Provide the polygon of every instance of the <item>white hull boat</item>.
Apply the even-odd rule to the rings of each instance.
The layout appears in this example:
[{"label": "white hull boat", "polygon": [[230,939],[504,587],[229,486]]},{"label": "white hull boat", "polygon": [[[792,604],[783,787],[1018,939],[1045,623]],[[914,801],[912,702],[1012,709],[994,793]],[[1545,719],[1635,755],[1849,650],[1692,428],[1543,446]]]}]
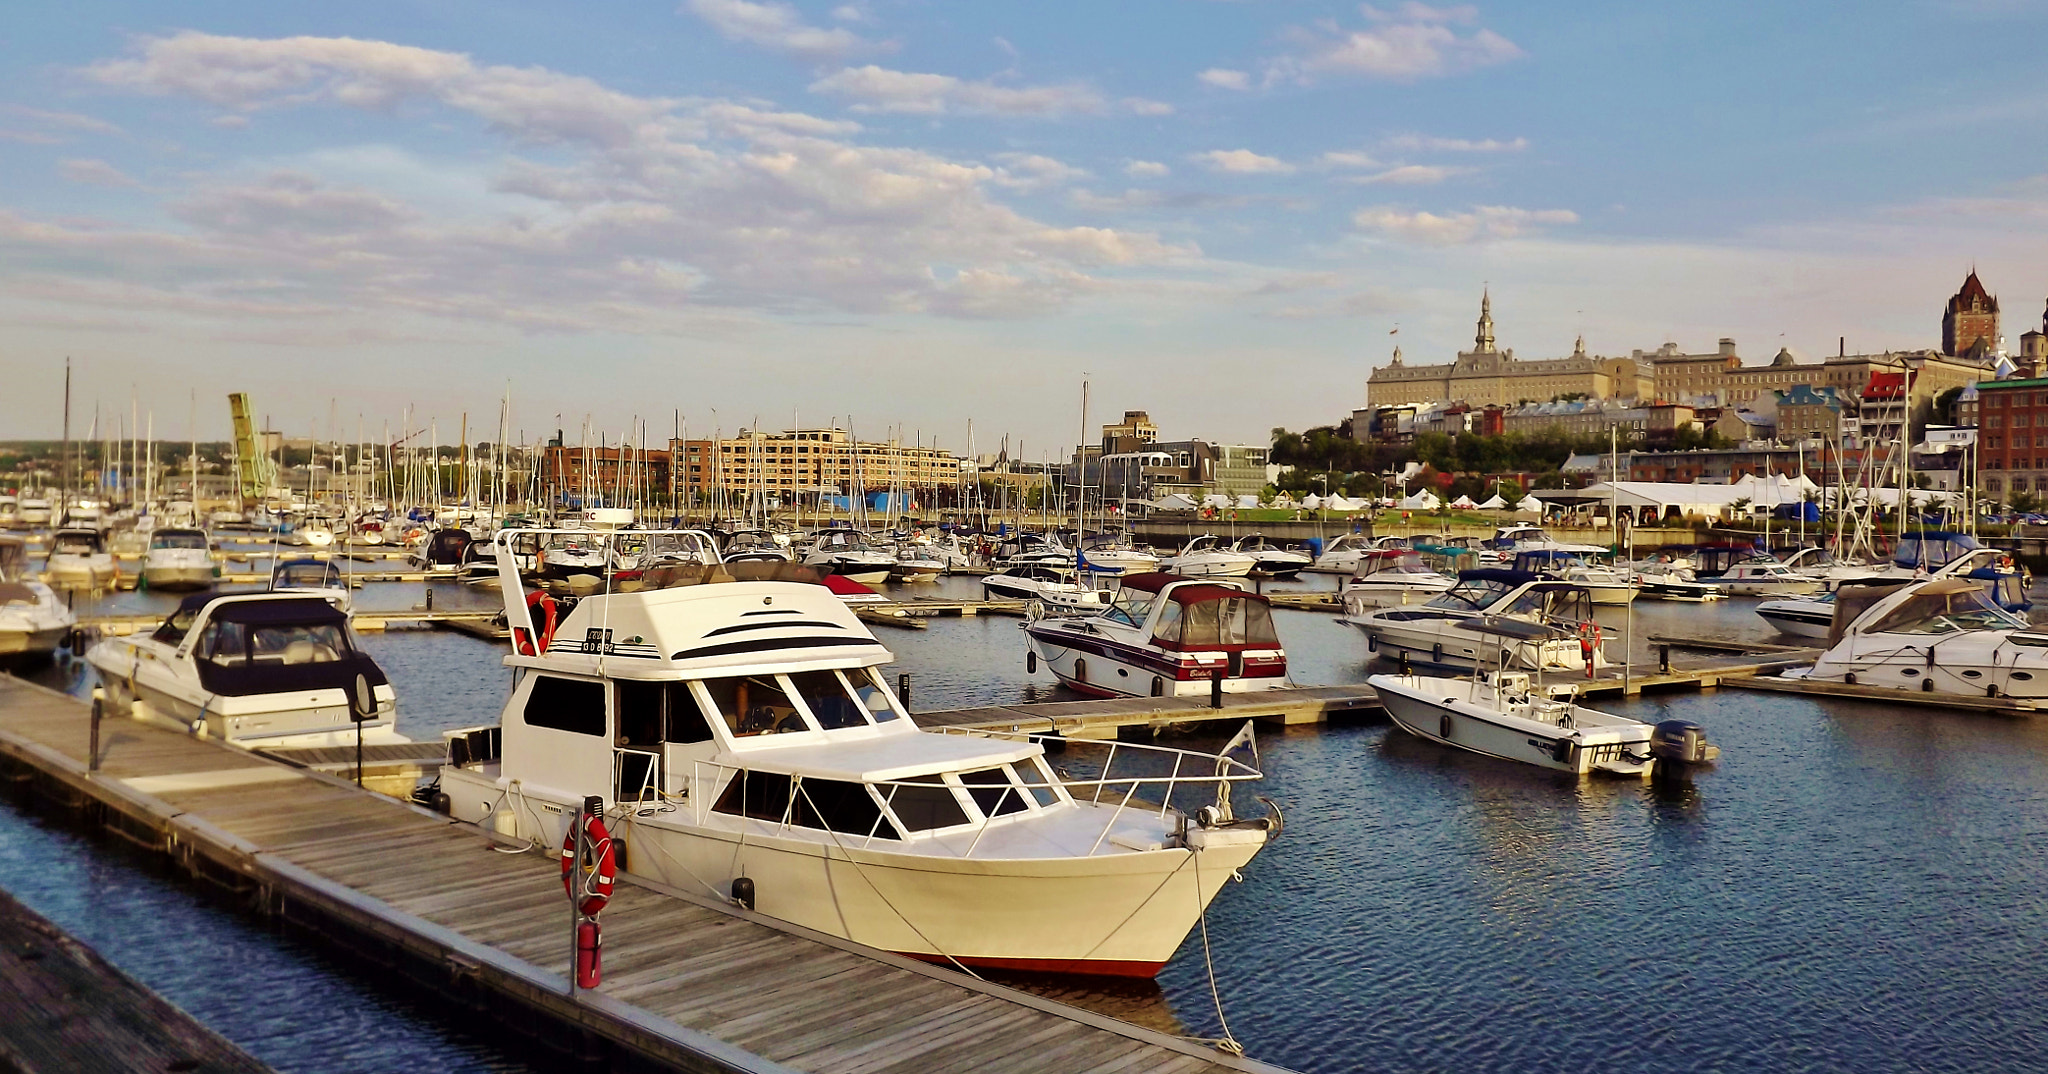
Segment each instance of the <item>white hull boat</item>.
[{"label": "white hull boat", "polygon": [[1336,538],[1319,554],[1305,570],[1311,573],[1320,573],[1350,575],[1355,573],[1364,557],[1376,548],[1365,536],[1347,533]]},{"label": "white hull boat", "polygon": [[[1227,879],[1263,849],[1276,827],[1266,818],[1236,819],[1229,789],[1259,773],[1228,757],[1109,745],[1102,777],[1083,782],[1062,779],[1028,737],[930,733],[915,726],[879,673],[892,656],[824,587],[792,581],[737,581],[713,567],[671,572],[657,588],[584,597],[552,631],[532,618],[515,574],[501,580],[515,643],[506,663],[520,672],[498,727],[452,732],[435,803],[455,818],[556,848],[584,800],[597,797],[632,872],[691,890],[707,890],[799,926],[917,958],[1007,969],[1150,977],[1175,953]],[[1137,757],[1172,776],[1136,777],[1130,760]]]},{"label": "white hull boat", "polygon": [[15,537],[0,538],[0,658],[40,658],[52,655],[76,625],[75,615],[49,586],[30,578],[27,568],[28,557],[25,542]]},{"label": "white hull boat", "polygon": [[[1602,647],[1602,638],[1584,589],[1571,584],[1504,569],[1488,568],[1462,571],[1455,586],[1424,605],[1382,609],[1339,619],[1366,635],[1368,651],[1385,659],[1462,670],[1491,665],[1528,670],[1588,673],[1589,653],[1592,670],[1609,666]],[[1488,647],[1484,639],[1457,624],[1483,615],[1495,618],[1506,616],[1559,628],[1543,640],[1503,640],[1498,649]]]},{"label": "white hull boat", "polygon": [[1577,775],[1596,773],[1647,778],[1655,762],[1650,753],[1653,726],[1529,692],[1525,674],[1508,673],[1491,682],[1407,675],[1374,675],[1367,680],[1399,728],[1426,740],[1491,757]]},{"label": "white hull boat", "polygon": [[1159,571],[1189,578],[1239,578],[1248,576],[1259,562],[1255,557],[1229,550],[1222,538],[1212,535],[1204,535],[1193,540],[1176,555],[1160,560]]},{"label": "white hull boat", "polygon": [[1347,616],[1363,616],[1376,609],[1426,603],[1449,590],[1456,583],[1453,578],[1427,568],[1416,552],[1391,549],[1373,549],[1361,554],[1355,574],[1339,589]]},{"label": "white hull boat", "polygon": [[1797,637],[1823,639],[1828,636],[1834,617],[1834,594],[1824,594],[1819,596],[1791,597],[1763,601],[1756,606],[1756,613],[1781,634]]},{"label": "white hull boat", "polygon": [[67,589],[99,590],[113,587],[118,579],[118,569],[114,556],[106,550],[100,531],[88,529],[62,529],[53,534],[43,572],[44,581],[54,588]]},{"label": "white hull boat", "polygon": [[[320,598],[290,592],[192,595],[154,633],[108,638],[91,647],[85,658],[99,674],[110,710],[246,748],[353,745],[359,730],[365,745],[406,742],[395,730],[395,693],[376,662],[356,648],[345,614]],[[372,707],[359,724],[359,686],[369,691]]]},{"label": "white hull boat", "polygon": [[141,569],[142,583],[151,590],[205,589],[213,585],[217,576],[207,536],[201,529],[165,528],[152,531]]},{"label": "white hull boat", "polygon": [[1235,587],[1161,573],[1125,577],[1113,603],[1096,614],[1037,618],[1027,622],[1027,670],[1035,674],[1041,664],[1067,688],[1094,696],[1209,696],[1220,681],[1223,692],[1242,693],[1287,687],[1285,652],[1274,629],[1267,599]]},{"label": "white hull boat", "polygon": [[1999,606],[1982,580],[1947,578],[1916,582],[1863,585],[1846,584],[1836,591],[1834,618],[1827,637],[1828,647],[1811,668],[1786,672],[1784,676],[1925,694],[2048,700],[2048,634],[2033,628],[2024,618]]}]

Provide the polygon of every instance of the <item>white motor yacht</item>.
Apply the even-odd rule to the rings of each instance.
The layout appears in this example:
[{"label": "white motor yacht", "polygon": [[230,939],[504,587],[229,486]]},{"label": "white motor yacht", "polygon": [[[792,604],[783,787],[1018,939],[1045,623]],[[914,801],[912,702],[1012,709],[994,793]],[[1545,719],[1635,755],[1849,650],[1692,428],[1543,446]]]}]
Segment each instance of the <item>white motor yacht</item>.
[{"label": "white motor yacht", "polygon": [[1188,542],[1177,555],[1161,559],[1159,567],[1160,572],[1192,578],[1217,577],[1244,577],[1249,575],[1259,561],[1254,556],[1232,551],[1224,538],[1215,535],[1205,534]]},{"label": "white motor yacht", "polygon": [[1127,540],[1109,534],[1097,534],[1081,542],[1080,568],[1090,572],[1107,574],[1148,573],[1158,570],[1160,558],[1152,553],[1138,548]]},{"label": "white motor yacht", "polygon": [[1097,611],[1106,606],[1113,594],[1109,591],[1077,581],[1073,571],[1031,566],[1020,566],[985,576],[981,579],[985,600],[1036,600],[1055,610]]},{"label": "white motor yacht", "polygon": [[[406,742],[395,730],[396,695],[376,662],[357,648],[346,614],[322,598],[299,593],[242,593],[190,595],[153,633],[108,638],[91,647],[85,658],[99,674],[107,702],[115,711],[244,747],[351,745],[359,730],[366,745]],[[360,713],[359,685],[370,693],[373,710]]]},{"label": "white motor yacht", "polygon": [[0,535],[0,660],[45,658],[53,654],[76,624],[76,616],[49,586],[30,576],[27,546],[22,538]]},{"label": "white motor yacht", "polygon": [[17,517],[20,525],[30,528],[37,528],[49,525],[52,520],[52,505],[48,499],[38,496],[23,496],[19,502]]},{"label": "white motor yacht", "polygon": [[1827,638],[1833,622],[1835,593],[1826,593],[1787,597],[1762,601],[1756,607],[1756,613],[1781,634],[1809,638]]},{"label": "white motor yacht", "polygon": [[[1576,775],[1596,773],[1646,779],[1659,762],[1706,762],[1718,758],[1719,748],[1707,744],[1697,725],[1677,720],[1655,726],[1576,704],[1573,688],[1547,689],[1524,672],[1475,670],[1467,679],[1411,675],[1373,675],[1367,680],[1397,726],[1420,738],[1482,755]],[[1544,643],[1555,628],[1518,620],[1483,617],[1460,621],[1455,628],[1475,635],[1481,649],[1504,652],[1520,645]]]},{"label": "white motor yacht", "polygon": [[1455,579],[1427,567],[1417,551],[1390,549],[1372,549],[1362,553],[1352,576],[1342,584],[1340,593],[1347,615],[1362,616],[1376,609],[1424,603],[1442,594],[1453,586]]},{"label": "white motor yacht", "polygon": [[1305,570],[1314,573],[1350,575],[1355,573],[1363,557],[1377,548],[1372,540],[1360,534],[1343,534],[1330,541]]},{"label": "white motor yacht", "polygon": [[1311,565],[1313,559],[1300,549],[1282,544],[1261,534],[1252,534],[1238,540],[1231,547],[1231,551],[1252,556],[1255,562],[1251,572],[1280,579],[1292,578]]},{"label": "white motor yacht", "polygon": [[1690,567],[1664,557],[1635,564],[1635,581],[1641,596],[1657,600],[1701,603],[1725,599],[1727,595],[1714,585],[1698,581]]},{"label": "white motor yacht", "polygon": [[2048,636],[1997,603],[1984,581],[1966,578],[1945,578],[1914,582],[1884,580],[1872,585],[1845,583],[1835,592],[1834,617],[1825,640],[1829,646],[1811,668],[1786,672],[1784,676],[1927,693],[2031,699],[2048,698]]},{"label": "white motor yacht", "polygon": [[1736,563],[1713,579],[1713,584],[1732,595],[1772,597],[1819,592],[1822,582],[1801,574],[1768,556]]},{"label": "white motor yacht", "polygon": [[1125,577],[1109,606],[1098,614],[1040,618],[1027,622],[1027,669],[1034,672],[1042,662],[1068,689],[1097,696],[1208,696],[1220,675],[1224,692],[1248,692],[1286,687],[1286,655],[1274,628],[1268,600],[1237,586],[1159,572]]},{"label": "white motor yacht", "polygon": [[13,494],[5,493],[0,493],[0,528],[12,528],[19,524],[19,498]]},{"label": "white motor yacht", "polygon": [[[1452,588],[1423,605],[1382,609],[1338,619],[1365,634],[1369,651],[1386,658],[1433,666],[1465,669],[1492,664],[1529,670],[1560,670],[1584,672],[1608,666],[1602,647],[1603,639],[1585,588],[1532,574],[1497,568],[1462,570]],[[1512,617],[1561,629],[1541,641],[1518,641],[1497,653],[1482,647],[1480,636],[1456,627],[1457,622],[1483,615],[1495,618]]]},{"label": "white motor yacht", "polygon": [[896,563],[889,573],[890,580],[904,583],[933,582],[949,570],[947,560],[929,545],[905,541],[896,548]]},{"label": "white motor yacht", "polygon": [[160,528],[151,532],[141,571],[142,582],[150,590],[204,589],[214,584],[218,573],[207,534],[197,528]]},{"label": "white motor yacht", "polygon": [[1580,585],[1586,589],[1593,603],[1598,605],[1625,606],[1636,598],[1638,589],[1631,573],[1603,564],[1599,558],[1608,555],[1607,550],[1596,546],[1562,545],[1522,547],[1515,550],[1513,560],[1514,569]]},{"label": "white motor yacht", "polygon": [[[821,585],[744,577],[773,564],[666,568],[648,589],[588,595],[567,609],[530,609],[515,572],[501,579],[515,650],[504,662],[518,673],[498,725],[451,732],[436,803],[456,818],[554,848],[585,798],[599,797],[631,873],[740,902],[771,916],[868,946],[929,960],[1010,969],[1150,977],[1174,954],[1225,881],[1263,849],[1276,828],[1266,818],[1236,819],[1229,791],[1259,773],[1226,756],[1109,746],[1101,775],[1070,782],[1047,764],[1042,746],[1026,737],[935,733],[918,728],[880,675],[892,656],[851,612]],[[1131,766],[1136,757],[1171,775],[1139,775]]]},{"label": "white motor yacht", "polygon": [[990,557],[991,564],[1000,568],[1025,567],[1046,567],[1054,569],[1077,569],[1077,557],[1075,552],[1064,545],[1055,535],[1019,532],[1001,541],[994,548]]},{"label": "white motor yacht", "polygon": [[788,538],[760,528],[734,529],[727,539],[721,555],[724,562],[793,562],[795,558],[788,545]]},{"label": "white motor yacht", "polygon": [[327,560],[303,558],[278,562],[272,572],[269,591],[276,593],[290,593],[321,598],[345,613],[352,610],[352,595],[349,582],[337,564]]},{"label": "white motor yacht", "polygon": [[819,532],[802,559],[803,563],[828,573],[836,574],[865,585],[874,585],[886,581],[897,563],[895,556],[874,546],[865,534],[849,529],[831,529]]},{"label": "white motor yacht", "polygon": [[467,563],[469,550],[475,539],[467,529],[451,527],[431,531],[426,540],[409,558],[412,567],[430,574],[459,575]]},{"label": "white motor yacht", "polygon": [[106,548],[100,530],[84,528],[67,528],[58,530],[52,535],[43,574],[44,580],[53,587],[63,589],[105,589],[114,585],[118,577],[116,561]]}]

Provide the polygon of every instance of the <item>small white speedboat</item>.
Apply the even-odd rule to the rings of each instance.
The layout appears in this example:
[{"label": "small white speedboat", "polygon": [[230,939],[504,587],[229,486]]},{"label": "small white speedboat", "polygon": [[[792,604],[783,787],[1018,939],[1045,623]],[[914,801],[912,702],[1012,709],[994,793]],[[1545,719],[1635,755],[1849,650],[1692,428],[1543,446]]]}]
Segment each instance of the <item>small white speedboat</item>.
[{"label": "small white speedboat", "polygon": [[1256,557],[1231,550],[1224,538],[1206,534],[1191,540],[1177,555],[1160,560],[1159,571],[1191,578],[1214,577],[1244,577],[1249,575],[1259,562]]},{"label": "small white speedboat", "polygon": [[1310,572],[1349,575],[1355,573],[1363,556],[1377,549],[1372,540],[1360,534],[1345,534],[1339,536],[1326,545],[1305,570]]},{"label": "small white speedboat", "polygon": [[[376,662],[357,647],[347,615],[324,599],[300,593],[239,593],[191,595],[152,633],[103,639],[86,653],[86,661],[98,672],[111,710],[246,748],[351,745],[360,731],[364,744],[405,743],[395,729],[396,694]],[[370,711],[360,712],[363,690],[369,692]]]},{"label": "small white speedboat", "polygon": [[1827,637],[1834,618],[1834,593],[1787,597],[1763,601],[1756,606],[1756,613],[1781,634],[1798,637],[1822,639]]},{"label": "small white speedboat", "polygon": [[[1536,670],[1584,671],[1609,666],[1602,647],[1603,637],[1586,592],[1581,586],[1505,569],[1483,568],[1460,571],[1455,586],[1420,606],[1383,608],[1356,615],[1347,612],[1338,622],[1358,629],[1366,638],[1368,651],[1387,659],[1441,667],[1465,669],[1493,664]],[[1506,643],[1499,655],[1483,646],[1481,636],[1457,628],[1458,622],[1483,616],[1491,618],[1511,617],[1560,628],[1535,641]]]},{"label": "small white speedboat", "polygon": [[1293,578],[1312,564],[1311,557],[1299,549],[1282,544],[1260,534],[1253,534],[1237,540],[1230,549],[1235,552],[1252,556],[1255,561],[1252,573],[1283,579]]},{"label": "small white speedboat", "polygon": [[830,529],[817,534],[801,562],[824,572],[841,576],[864,585],[873,585],[885,582],[897,567],[897,560],[893,553],[879,549],[862,533],[849,529]]},{"label": "small white speedboat", "polygon": [[1450,590],[1456,579],[1425,567],[1418,552],[1387,548],[1366,551],[1359,556],[1357,569],[1341,588],[1340,593],[1347,615],[1362,616],[1376,609],[1424,603]]},{"label": "small white speedboat", "polygon": [[1613,606],[1627,605],[1635,599],[1638,589],[1630,573],[1604,564],[1600,559],[1608,554],[1605,549],[1582,545],[1555,545],[1517,548],[1514,553],[1514,569],[1538,574],[1560,581],[1568,581],[1586,588],[1593,604]]},{"label": "small white speedboat", "polygon": [[0,658],[44,659],[54,653],[65,637],[76,625],[75,615],[50,587],[30,576],[26,543],[19,537],[0,536]]},{"label": "small white speedboat", "polygon": [[[1718,758],[1718,748],[1708,745],[1696,725],[1675,721],[1654,726],[1577,704],[1570,690],[1549,692],[1523,672],[1476,672],[1466,679],[1409,675],[1374,675],[1368,680],[1395,724],[1405,732],[1433,742],[1488,756],[1575,775],[1594,773],[1647,778],[1660,759],[1701,763]],[[1480,647],[1491,650],[1542,641],[1549,628],[1513,620],[1474,619],[1461,623],[1459,628],[1490,639]]]},{"label": "small white speedboat", "polygon": [[1030,600],[1040,601],[1049,607],[1062,610],[1099,610],[1108,604],[1112,593],[1076,581],[1071,571],[1061,571],[1050,568],[1025,566],[1012,568],[981,578],[985,599]]},{"label": "small white speedboat", "polygon": [[203,589],[212,585],[218,575],[207,533],[195,528],[160,528],[151,532],[141,571],[144,586],[152,590]]},{"label": "small white speedboat", "polygon": [[116,560],[106,548],[100,530],[85,528],[58,529],[52,536],[49,553],[44,568],[44,580],[54,588],[104,590],[114,585],[118,576]]}]

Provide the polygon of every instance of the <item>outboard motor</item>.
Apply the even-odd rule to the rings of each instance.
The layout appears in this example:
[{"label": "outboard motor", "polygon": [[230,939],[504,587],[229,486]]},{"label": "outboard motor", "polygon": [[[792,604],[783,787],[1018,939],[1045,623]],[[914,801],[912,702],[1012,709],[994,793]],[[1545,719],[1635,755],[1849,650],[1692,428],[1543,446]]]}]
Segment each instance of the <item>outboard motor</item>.
[{"label": "outboard motor", "polygon": [[1652,755],[1660,761],[1681,764],[1703,764],[1715,762],[1720,754],[1719,748],[1708,742],[1703,728],[1698,724],[1682,720],[1670,720],[1655,724],[1650,745]]}]

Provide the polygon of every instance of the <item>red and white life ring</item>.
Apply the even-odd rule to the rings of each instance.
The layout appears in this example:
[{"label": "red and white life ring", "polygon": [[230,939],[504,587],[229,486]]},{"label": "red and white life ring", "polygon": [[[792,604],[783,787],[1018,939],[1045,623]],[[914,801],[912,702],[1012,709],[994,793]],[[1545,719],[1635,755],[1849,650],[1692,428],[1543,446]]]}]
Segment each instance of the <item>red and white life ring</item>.
[{"label": "red and white life ring", "polygon": [[589,812],[583,814],[583,862],[577,862],[576,841],[573,831],[564,841],[561,853],[561,873],[565,891],[578,901],[578,911],[585,916],[595,916],[607,905],[613,891],[616,874],[616,849],[600,814]]},{"label": "red and white life ring", "polygon": [[1599,624],[1590,620],[1581,623],[1578,635],[1587,678],[1593,678],[1595,669],[1595,656],[1602,639],[1602,631]]},{"label": "red and white life ring", "polygon": [[537,642],[529,639],[524,631],[514,630],[515,650],[521,655],[530,656],[545,655],[557,626],[557,602],[544,590],[535,590],[526,600],[530,622],[533,610],[537,605],[542,613],[542,625],[538,632]]}]

